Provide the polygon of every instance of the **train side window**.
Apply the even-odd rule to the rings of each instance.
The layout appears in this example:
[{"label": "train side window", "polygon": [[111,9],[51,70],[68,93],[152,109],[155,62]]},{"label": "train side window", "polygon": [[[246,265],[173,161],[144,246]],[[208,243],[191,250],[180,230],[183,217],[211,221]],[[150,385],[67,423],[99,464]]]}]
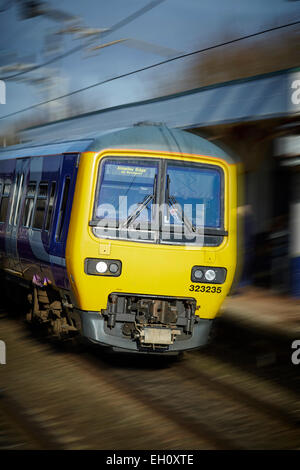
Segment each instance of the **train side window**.
[{"label": "train side window", "polygon": [[13,185],[13,189],[12,202],[10,207],[9,224],[10,225],[12,225],[13,221],[13,218],[15,211],[16,200],[18,191],[20,175],[18,173],[16,180]]},{"label": "train side window", "polygon": [[42,182],[39,185],[38,193],[36,203],[34,217],[33,225],[32,227],[36,229],[42,229],[43,227],[46,209],[47,204],[48,192],[48,183]]},{"label": "train side window", "polygon": [[11,185],[10,183],[4,183],[2,191],[2,195],[0,205],[0,222],[5,222],[7,214],[8,208],[9,197],[10,193]]},{"label": "train side window", "polygon": [[51,186],[49,203],[48,208],[47,216],[45,226],[45,230],[48,231],[49,231],[50,226],[52,217],[54,204],[54,200],[56,188],[56,182],[52,182]]},{"label": "train side window", "polygon": [[65,217],[66,210],[68,198],[70,185],[70,177],[66,177],[64,187],[62,200],[60,208],[59,215],[58,224],[56,234],[56,239],[57,241],[61,241],[62,237],[64,221]]},{"label": "train side window", "polygon": [[26,195],[25,203],[25,207],[23,217],[23,221],[22,225],[26,227],[30,227],[32,220],[33,211],[35,195],[36,193],[36,182],[30,182],[28,185]]},{"label": "train side window", "polygon": [[23,190],[24,176],[23,172],[22,174],[18,176],[17,189],[16,195],[16,199],[15,208],[13,216],[13,225],[16,226],[18,222],[19,213],[20,211],[21,201]]},{"label": "train side window", "polygon": [[1,204],[3,189],[3,185],[1,181],[0,184],[0,206],[1,208]]}]

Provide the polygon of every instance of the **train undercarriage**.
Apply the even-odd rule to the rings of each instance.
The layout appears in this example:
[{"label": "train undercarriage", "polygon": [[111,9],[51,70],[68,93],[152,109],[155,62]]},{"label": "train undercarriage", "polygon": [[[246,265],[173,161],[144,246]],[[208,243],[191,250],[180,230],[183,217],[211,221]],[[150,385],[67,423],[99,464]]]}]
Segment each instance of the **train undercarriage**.
[{"label": "train undercarriage", "polygon": [[[200,319],[196,314],[197,305],[194,299],[113,293],[108,297],[107,308],[97,312],[90,312],[78,310],[74,307],[68,294],[55,289],[51,286],[39,287],[34,285],[27,294],[27,309],[26,320],[31,324],[41,326],[48,334],[60,340],[75,340],[76,343],[84,338],[95,344],[109,347],[117,351],[123,351],[153,353],[170,353],[178,352],[188,349],[195,349],[207,343],[213,320]],[[12,300],[16,300],[15,288],[7,290]]]},{"label": "train undercarriage", "polygon": [[169,298],[135,295],[111,294],[108,300],[107,309],[101,312],[105,320],[105,330],[112,335],[121,335],[130,341],[135,341],[139,349],[147,351],[160,350],[168,350],[170,345],[188,338],[191,336],[196,318],[195,314],[196,306],[196,302],[191,299],[185,299]]}]

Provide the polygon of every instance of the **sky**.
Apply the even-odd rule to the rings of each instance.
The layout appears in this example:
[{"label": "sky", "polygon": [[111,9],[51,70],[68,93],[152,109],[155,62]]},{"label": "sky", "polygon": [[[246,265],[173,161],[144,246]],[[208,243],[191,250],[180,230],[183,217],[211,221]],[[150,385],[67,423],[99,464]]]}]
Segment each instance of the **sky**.
[{"label": "sky", "polygon": [[[300,0],[164,0],[142,15],[115,31],[106,33],[91,44],[73,34],[55,34],[69,24],[61,20],[64,12],[77,17],[80,25],[89,28],[110,28],[122,20],[150,3],[150,0],[48,0],[48,7],[62,12],[57,21],[43,16],[21,20],[19,4],[22,0],[0,0],[0,78],[4,79],[6,87],[6,104],[0,104],[0,118],[41,102],[69,93],[96,83],[161,61],[167,58],[207,47],[242,36],[300,19]],[[151,71],[139,73],[74,95],[73,99],[84,104],[84,110],[93,110],[149,98],[155,93],[156,84],[151,79]],[[3,73],[1,66],[16,62],[41,64],[50,59],[57,59],[51,64],[19,77],[27,80],[5,79],[16,72]],[[171,64],[167,64],[158,68],[155,80],[159,80],[160,74],[173,80],[185,65],[185,60],[181,59]],[[92,53],[88,48],[121,39],[144,41],[144,51],[119,43],[105,48],[100,51]],[[69,98],[55,102],[50,111],[54,116],[63,114],[64,104],[74,103]],[[0,120],[0,130],[14,121],[16,116]],[[81,45],[86,47],[61,59],[56,58]],[[45,53],[55,39],[59,42],[59,49]],[[43,86],[28,79],[44,79]],[[16,115],[18,119],[22,116],[28,116],[28,112]],[[45,86],[46,77],[51,85]],[[158,45],[162,49],[157,53]]]}]

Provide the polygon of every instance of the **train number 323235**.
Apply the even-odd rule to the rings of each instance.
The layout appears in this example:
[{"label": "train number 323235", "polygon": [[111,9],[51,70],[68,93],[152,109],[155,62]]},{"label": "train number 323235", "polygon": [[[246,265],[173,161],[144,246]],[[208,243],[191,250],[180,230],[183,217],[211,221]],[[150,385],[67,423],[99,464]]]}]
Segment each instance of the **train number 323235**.
[{"label": "train number 323235", "polygon": [[220,293],[222,292],[222,288],[219,286],[220,287],[212,286],[207,286],[201,285],[203,286],[197,285],[190,285],[189,288],[190,291],[200,292],[215,293]]}]

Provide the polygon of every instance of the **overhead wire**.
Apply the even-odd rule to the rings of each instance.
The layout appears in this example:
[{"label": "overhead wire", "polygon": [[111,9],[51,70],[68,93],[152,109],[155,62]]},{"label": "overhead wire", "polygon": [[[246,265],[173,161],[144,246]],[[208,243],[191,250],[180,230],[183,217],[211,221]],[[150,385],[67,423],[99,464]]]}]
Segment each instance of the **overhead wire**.
[{"label": "overhead wire", "polygon": [[58,100],[68,97],[107,83],[137,74],[150,69],[154,68],[188,57],[204,52],[228,45],[247,39],[251,38],[277,30],[288,27],[296,25],[300,23],[300,21],[297,21],[274,27],[267,29],[254,33],[220,43],[197,50],[190,52],[178,55],[153,64],[136,69],[132,71],[121,74],[115,76],[87,86],[73,91],[55,98],[38,103],[14,112],[0,117],[0,120],[28,111],[52,102]]},{"label": "overhead wire", "polygon": [[[106,31],[102,32],[100,36],[104,37],[116,31],[122,27],[125,26],[136,19],[155,7],[167,0],[153,0],[149,2],[149,3],[132,14],[116,23]],[[86,43],[79,45],[64,53],[58,56],[54,57],[43,63],[32,67],[17,73],[7,76],[1,77],[0,75],[0,80],[10,80],[39,69],[47,66],[87,47]]]}]

